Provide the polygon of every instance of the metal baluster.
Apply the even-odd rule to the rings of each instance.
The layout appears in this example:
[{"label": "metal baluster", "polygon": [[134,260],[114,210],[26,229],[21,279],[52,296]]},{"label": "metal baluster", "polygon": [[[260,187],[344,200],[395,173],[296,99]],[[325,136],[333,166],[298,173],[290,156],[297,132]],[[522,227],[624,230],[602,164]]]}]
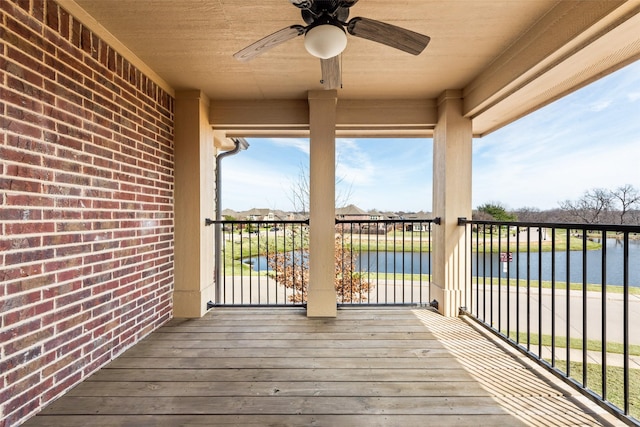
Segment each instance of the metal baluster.
[{"label": "metal baluster", "polygon": [[570,352],[571,348],[570,341],[571,334],[570,333],[570,290],[571,286],[570,273],[570,264],[571,266],[570,257],[570,250],[571,242],[570,244],[571,230],[567,228],[566,233],[566,247],[565,251],[566,255],[566,325],[566,376],[570,378],[571,368],[571,361]]}]

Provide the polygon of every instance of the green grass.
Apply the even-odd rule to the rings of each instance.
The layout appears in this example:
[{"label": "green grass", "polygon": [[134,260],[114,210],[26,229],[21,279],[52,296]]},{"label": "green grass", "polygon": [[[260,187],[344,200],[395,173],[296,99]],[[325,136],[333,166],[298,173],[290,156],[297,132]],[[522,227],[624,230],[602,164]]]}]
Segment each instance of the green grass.
[{"label": "green grass", "polygon": [[[551,335],[530,334],[529,339],[530,345],[533,347],[538,345],[542,338],[542,345],[548,347],[552,346],[552,339]],[[611,342],[607,342],[607,353],[624,354],[624,348],[622,343]],[[588,351],[602,352],[602,341],[596,340],[587,340],[586,345]],[[521,344],[526,344],[527,337],[525,332],[520,332],[519,337],[515,331],[511,331],[509,337],[515,341],[517,337],[517,341]],[[582,349],[583,343],[583,339],[579,338],[571,338],[569,342],[570,349]],[[567,346],[566,337],[560,336],[556,336],[555,345],[558,348],[566,348]],[[640,356],[640,345],[629,345],[629,354],[633,356]],[[506,334],[506,330],[501,332]]]},{"label": "green grass", "polygon": [[[358,239],[352,239],[351,248],[355,251],[395,251],[418,252],[430,252],[431,246],[428,237],[423,233],[415,233],[421,240],[413,240],[413,232],[399,232],[395,230],[383,235],[360,235]],[[527,249],[526,242],[521,241],[519,245],[516,244],[516,237],[512,235],[509,239],[509,246],[506,242],[507,237],[505,232],[499,236],[495,234],[480,235],[473,233],[470,240],[473,252],[481,251],[488,253],[511,252],[525,252],[529,249],[530,253],[539,252],[550,252],[553,247],[552,242],[548,240],[542,242],[532,241]],[[567,251],[566,229],[556,231],[555,251]],[[583,242],[582,238],[573,237],[569,238],[569,250],[575,251],[583,249]],[[586,241],[587,250],[601,249],[602,245],[591,240]],[[500,245],[497,243],[501,239]]]},{"label": "green grass", "polygon": [[[608,366],[606,372],[607,379],[606,384],[607,396],[607,400],[615,405],[620,409],[624,409],[624,386],[623,375],[624,371],[622,367]],[[640,369],[629,369],[629,414],[636,419],[640,419]],[[603,383],[601,374],[602,370],[601,365],[595,364],[587,364],[587,387],[602,397]],[[570,367],[571,377],[582,383],[583,362],[571,362]],[[565,361],[556,361],[555,366],[565,373],[567,368]]]},{"label": "green grass", "polygon": [[[500,278],[494,277],[493,279],[472,277],[472,283],[482,285],[484,279],[486,286],[490,286],[492,283],[495,288],[499,284],[505,286],[527,288],[527,282],[524,278],[519,280],[513,279]],[[544,281],[540,284],[537,280],[532,280],[528,283],[531,289],[538,289],[540,286],[544,289],[552,289],[553,285],[551,281]],[[624,290],[624,286],[607,285],[606,289],[608,293],[622,294]],[[587,284],[587,291],[594,292],[602,292],[602,286],[595,284]],[[570,291],[581,291],[584,286],[580,283],[570,283]],[[629,295],[640,295],[640,287],[629,286]],[[561,282],[555,281],[555,290],[566,290],[566,282]],[[477,283],[478,279],[480,283]]]}]

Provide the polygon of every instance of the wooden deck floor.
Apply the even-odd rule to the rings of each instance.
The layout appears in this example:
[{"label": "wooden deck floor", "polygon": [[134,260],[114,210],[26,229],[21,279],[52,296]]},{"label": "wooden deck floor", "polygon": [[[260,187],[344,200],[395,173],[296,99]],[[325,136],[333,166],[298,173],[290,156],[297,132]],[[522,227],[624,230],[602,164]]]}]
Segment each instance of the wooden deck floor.
[{"label": "wooden deck floor", "polygon": [[522,426],[612,425],[621,423],[569,388],[554,386],[558,383],[548,375],[539,376],[539,369],[485,336],[463,320],[445,318],[427,309],[391,308],[341,309],[336,319],[307,319],[302,309],[225,309],[215,309],[199,320],[174,320],[145,339],[27,422],[25,426],[212,426],[219,425],[426,426]]}]

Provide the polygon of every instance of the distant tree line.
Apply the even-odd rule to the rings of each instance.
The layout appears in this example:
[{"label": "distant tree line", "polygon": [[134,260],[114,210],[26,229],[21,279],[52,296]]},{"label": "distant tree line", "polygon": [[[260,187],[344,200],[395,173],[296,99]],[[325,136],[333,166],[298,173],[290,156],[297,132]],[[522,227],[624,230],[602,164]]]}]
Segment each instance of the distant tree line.
[{"label": "distant tree line", "polygon": [[640,191],[632,185],[628,184],[615,189],[595,188],[588,190],[578,199],[559,202],[559,207],[555,209],[543,210],[533,207],[526,207],[514,210],[509,210],[499,202],[492,202],[479,206],[473,213],[473,218],[480,220],[514,221],[533,222],[559,222],[597,224],[617,224],[640,225]]}]

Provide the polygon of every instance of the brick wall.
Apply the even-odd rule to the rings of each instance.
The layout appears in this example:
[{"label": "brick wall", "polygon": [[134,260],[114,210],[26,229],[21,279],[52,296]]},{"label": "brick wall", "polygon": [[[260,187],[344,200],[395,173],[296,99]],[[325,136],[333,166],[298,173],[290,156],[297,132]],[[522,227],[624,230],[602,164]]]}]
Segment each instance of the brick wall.
[{"label": "brick wall", "polygon": [[51,0],[0,0],[0,231],[0,425],[17,425],[171,317],[173,281],[173,98]]}]

